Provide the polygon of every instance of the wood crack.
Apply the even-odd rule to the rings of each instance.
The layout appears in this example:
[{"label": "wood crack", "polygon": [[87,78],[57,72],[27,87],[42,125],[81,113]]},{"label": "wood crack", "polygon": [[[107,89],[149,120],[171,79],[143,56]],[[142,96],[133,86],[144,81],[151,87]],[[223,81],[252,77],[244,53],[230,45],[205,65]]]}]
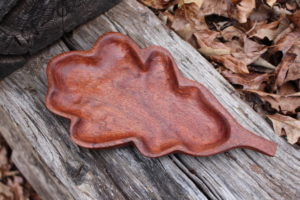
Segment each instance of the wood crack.
[{"label": "wood crack", "polygon": [[105,171],[107,175],[111,180],[112,182],[121,193],[123,195],[124,199],[129,200],[130,200],[130,199],[127,194],[123,191],[122,187],[117,183],[111,175],[111,174],[107,168],[105,168]]},{"label": "wood crack", "polygon": [[[274,181],[275,180],[269,177],[273,175],[267,173],[269,172],[264,170],[263,171],[261,174],[262,175],[266,178],[272,182],[272,184],[276,185],[276,187],[280,189],[283,186]],[[262,166],[255,160],[244,150],[241,151],[244,151],[245,155],[257,166],[261,169],[263,169],[263,166]],[[273,195],[269,192],[265,190],[265,192],[269,195],[271,199],[276,199],[276,196]],[[282,189],[283,193],[287,194],[287,196],[286,197],[290,195],[286,193]],[[263,186],[258,182],[257,182],[259,186]],[[288,197],[291,198],[293,197]]]},{"label": "wood crack", "polygon": [[107,14],[106,13],[101,16],[104,18],[111,23],[111,24],[117,31],[118,32],[126,34],[128,34],[126,30],[119,24],[115,21],[111,20]]},{"label": "wood crack", "polygon": [[[192,172],[193,170],[188,169],[188,166],[184,166],[186,165],[183,163],[178,155],[174,154],[169,156],[170,158],[181,171],[192,181],[201,192],[205,195],[207,199],[223,199],[221,198],[216,196],[214,192],[210,190],[210,189],[207,184],[206,186],[205,180],[204,182],[197,174]],[[205,186],[205,188],[198,183],[198,182],[194,180],[193,176],[196,176],[199,180],[203,181],[202,182]]]}]

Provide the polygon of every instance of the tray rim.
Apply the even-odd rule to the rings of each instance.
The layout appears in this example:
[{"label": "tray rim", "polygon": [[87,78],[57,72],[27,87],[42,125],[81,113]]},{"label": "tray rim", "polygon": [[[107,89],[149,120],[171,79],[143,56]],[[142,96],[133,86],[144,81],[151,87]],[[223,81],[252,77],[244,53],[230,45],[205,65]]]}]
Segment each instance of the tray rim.
[{"label": "tray rim", "polygon": [[[148,157],[158,157],[173,153],[182,153],[194,156],[204,157],[217,154],[237,148],[246,148],[254,150],[270,156],[274,156],[276,151],[277,144],[256,135],[246,129],[240,125],[209,91],[209,90],[200,83],[189,79],[183,76],[169,51],[162,47],[158,46],[150,46],[145,48],[141,48],[129,37],[120,33],[112,32],[108,32],[99,37],[91,49],[65,52],[54,57],[50,60],[47,67],[48,89],[46,96],[46,106],[50,111],[71,121],[69,130],[72,141],[78,145],[85,148],[94,149],[110,148],[134,144],[141,154]],[[51,104],[51,99],[52,95],[55,90],[54,84],[52,78],[52,71],[56,63],[63,59],[76,55],[95,56],[98,48],[101,48],[100,43],[111,38],[116,39],[124,40],[140,55],[141,60],[145,61],[143,56],[150,51],[159,51],[168,55],[171,59],[174,72],[178,82],[179,87],[196,87],[203,96],[202,100],[209,105],[219,114],[224,117],[225,121],[227,121],[229,129],[228,138],[224,143],[214,148],[209,148],[204,151],[196,152],[190,151],[183,147],[183,145],[178,146],[174,146],[166,150],[159,153],[152,153],[146,150],[143,143],[136,138],[128,138],[116,141],[105,143],[88,143],[74,138],[73,129],[75,125],[80,119],[79,117],[60,111]],[[260,145],[254,145],[250,142],[258,142]]]}]

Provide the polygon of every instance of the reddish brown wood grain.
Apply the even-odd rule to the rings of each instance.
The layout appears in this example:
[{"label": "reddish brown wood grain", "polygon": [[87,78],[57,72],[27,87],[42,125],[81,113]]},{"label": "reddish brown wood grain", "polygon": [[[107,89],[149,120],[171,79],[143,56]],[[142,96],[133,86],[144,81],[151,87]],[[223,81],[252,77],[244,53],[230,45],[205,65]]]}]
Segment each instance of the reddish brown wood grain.
[{"label": "reddish brown wood grain", "polygon": [[99,38],[94,47],[87,51],[73,51],[59,55],[50,61],[47,68],[48,84],[48,93],[46,99],[46,106],[53,112],[71,120],[70,134],[73,141],[80,146],[88,148],[104,148],[134,143],[142,154],[151,157],[156,157],[175,152],[181,152],[196,156],[208,156],[234,148],[241,147],[249,148],[271,156],[275,154],[276,144],[248,131],[238,124],[209,91],[202,85],[194,81],[184,78],[179,71],[171,55],[166,49],[156,46],[141,49],[128,37],[119,33],[107,33]]}]

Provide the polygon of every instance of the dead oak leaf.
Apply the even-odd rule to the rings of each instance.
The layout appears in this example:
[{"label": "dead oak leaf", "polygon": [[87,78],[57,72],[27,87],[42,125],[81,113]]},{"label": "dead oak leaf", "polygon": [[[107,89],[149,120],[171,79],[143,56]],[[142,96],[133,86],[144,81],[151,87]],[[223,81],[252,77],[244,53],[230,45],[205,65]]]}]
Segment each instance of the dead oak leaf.
[{"label": "dead oak leaf", "polygon": [[278,114],[274,114],[276,115],[268,115],[268,118],[272,121],[273,125],[273,127],[277,135],[282,136],[287,136],[288,142],[292,144],[299,142],[300,134],[300,120],[297,120],[291,117]]},{"label": "dead oak leaf", "polygon": [[194,3],[200,8],[202,6],[203,2],[203,0],[179,0],[178,6],[180,7],[185,4],[189,4]]},{"label": "dead oak leaf", "polygon": [[300,2],[299,0],[294,0],[296,1],[289,1],[285,3],[286,9],[290,11],[295,11],[297,9]]},{"label": "dead oak leaf", "polygon": [[290,20],[294,23],[297,28],[300,28],[300,10],[297,10],[291,17],[290,15]]},{"label": "dead oak leaf", "polygon": [[[236,73],[243,73],[241,74],[249,73],[247,66],[256,60],[267,50],[265,46],[257,43],[249,39],[242,33],[234,27],[229,27],[220,32],[212,31],[207,29],[205,30],[197,31],[194,35],[199,46],[198,51],[212,60],[223,65],[228,69]],[[218,37],[222,37],[226,42],[221,42]]]},{"label": "dead oak leaf", "polygon": [[220,33],[213,31],[206,29],[208,30],[197,31],[199,32],[194,33],[194,35],[196,39],[199,46],[198,51],[203,54],[203,55],[216,62],[219,63],[223,64],[227,69],[229,69],[234,72],[239,73],[249,73],[248,69],[246,64],[232,56],[230,53],[231,53],[231,49],[228,47],[223,43],[216,40],[215,40],[217,35]]},{"label": "dead oak leaf", "polygon": [[156,9],[162,9],[167,8],[170,3],[174,1],[175,0],[138,0],[142,3],[149,7]]},{"label": "dead oak leaf", "polygon": [[286,79],[285,78],[285,82],[292,80],[295,80],[300,79],[300,62],[296,61],[289,67],[289,68]]},{"label": "dead oak leaf", "polygon": [[294,45],[299,46],[300,44],[300,32],[295,32],[297,31],[290,33],[278,40],[270,51],[271,52],[275,53],[276,52],[281,51],[284,56]]},{"label": "dead oak leaf", "polygon": [[190,4],[185,4],[176,10],[174,15],[173,16],[169,14],[167,15],[169,22],[171,28],[177,32],[180,36],[186,40],[190,40],[194,32],[198,30],[208,29],[203,17],[200,15],[199,8],[196,4],[192,3]]},{"label": "dead oak leaf", "polygon": [[266,4],[267,4],[271,7],[275,4],[277,0],[266,0]]},{"label": "dead oak leaf", "polygon": [[259,96],[262,101],[267,102],[271,105],[271,107],[279,112],[281,112],[284,114],[290,113],[292,114],[296,114],[296,108],[297,110],[300,106],[300,92],[287,95],[280,95],[268,93],[256,90],[245,90],[245,92],[247,92],[255,94]]},{"label": "dead oak leaf", "polygon": [[289,70],[290,65],[294,64],[295,56],[294,54],[287,54],[283,59],[282,61],[278,67],[276,71],[276,78],[274,90],[279,87],[283,85],[286,81],[287,74]]},{"label": "dead oak leaf", "polygon": [[13,179],[9,179],[8,181],[8,185],[13,193],[14,195],[14,199],[21,200],[25,200],[23,188],[21,184],[24,182],[23,178],[18,176],[14,176]]},{"label": "dead oak leaf", "polygon": [[230,54],[231,50],[230,48],[225,45],[221,42],[216,40],[216,39],[219,34],[218,32],[209,30],[210,29],[206,29],[206,30],[199,31],[193,34],[196,37],[198,44],[200,48],[197,50],[201,53],[206,56],[217,56],[226,55]]},{"label": "dead oak leaf", "polygon": [[244,74],[248,74],[249,72],[249,71],[246,64],[238,59],[234,57],[231,55],[222,55],[220,56],[211,56],[210,58],[216,62],[218,63],[222,63],[226,68],[231,70],[232,72]]},{"label": "dead oak leaf", "polygon": [[254,37],[258,38],[262,40],[266,38],[267,38],[271,41],[276,39],[279,35],[290,26],[290,24],[287,19],[283,17],[275,21],[268,23],[268,21],[263,21],[254,23],[252,28],[251,28],[250,32],[247,33],[249,37]]},{"label": "dead oak leaf", "polygon": [[178,4],[179,10],[183,5],[193,4],[197,6],[199,10],[198,11],[199,16],[205,16],[214,14],[215,15],[223,16],[228,17],[228,11],[231,5],[232,5],[231,0],[212,0],[208,1],[204,0],[179,0]]},{"label": "dead oak leaf", "polygon": [[243,62],[246,66],[252,63],[260,57],[267,49],[265,45],[262,45],[248,38],[247,37],[245,33],[240,30],[236,28],[231,26],[221,31],[221,35],[224,40],[225,40],[224,44],[231,49],[231,52],[232,56]]},{"label": "dead oak leaf", "polygon": [[235,8],[231,10],[234,11],[230,14],[230,18],[231,17],[235,19],[240,23],[246,23],[249,16],[256,6],[256,1],[254,0],[232,0],[232,2],[234,7]]},{"label": "dead oak leaf", "polygon": [[262,90],[264,87],[263,83],[267,81],[268,81],[270,75],[268,73],[260,74],[256,73],[242,74],[235,74],[229,71],[223,71],[222,74],[225,77],[233,84],[239,85],[243,86],[243,89]]},{"label": "dead oak leaf", "polygon": [[175,20],[173,25],[172,26],[172,27],[183,39],[188,41],[189,40],[190,40],[192,36],[195,31],[195,30],[190,23],[186,23],[185,21],[181,20]]},{"label": "dead oak leaf", "polygon": [[268,50],[267,49],[265,45],[262,45],[244,36],[242,42],[242,50],[235,52],[232,53],[234,57],[238,59],[243,61],[246,65],[248,65],[252,63],[256,60],[264,53]]},{"label": "dead oak leaf", "polygon": [[268,72],[270,70],[274,71],[273,70],[277,67],[275,66],[268,61],[261,57],[260,57],[252,63],[255,66],[263,67],[265,69],[263,70],[259,70],[262,72]]},{"label": "dead oak leaf", "polygon": [[213,14],[228,17],[228,13],[229,9],[232,4],[231,0],[208,0],[210,1],[204,0],[200,10],[200,12],[202,16],[206,15],[210,15]]},{"label": "dead oak leaf", "polygon": [[[242,49],[243,43],[243,39],[246,34],[244,32],[237,28],[233,26],[230,26],[224,29],[220,32],[220,35],[228,46],[229,43],[231,45],[229,46],[235,50],[238,45],[238,49]],[[237,45],[237,46],[234,46],[234,44]]]},{"label": "dead oak leaf", "polygon": [[259,2],[256,6],[256,7],[248,18],[248,22],[253,23],[251,22],[255,22],[268,21],[273,14],[274,13],[273,9],[269,6],[261,2]]},{"label": "dead oak leaf", "polygon": [[6,185],[1,182],[0,183],[0,200],[14,200],[14,193],[12,192],[10,187]]},{"label": "dead oak leaf", "polygon": [[6,168],[4,169],[8,169],[9,162],[8,161],[7,150],[6,148],[2,146],[1,148],[0,146],[0,168],[2,169]]},{"label": "dead oak leaf", "polygon": [[290,49],[288,52],[290,54],[291,54],[295,55],[295,59],[294,59],[292,64],[290,65],[286,80],[286,81],[299,79],[300,77],[300,44],[300,38],[298,38],[298,39]]},{"label": "dead oak leaf", "polygon": [[0,179],[4,178],[3,177],[8,175],[11,171],[10,172],[11,164],[9,162],[7,152],[7,150],[3,145],[0,149]]},{"label": "dead oak leaf", "polygon": [[293,44],[288,46],[288,50],[286,54],[284,56],[276,72],[277,75],[275,84],[275,88],[279,87],[283,84],[289,81],[294,80],[300,79],[300,39],[293,41]]},{"label": "dead oak leaf", "polygon": [[286,83],[282,85],[279,89],[278,93],[281,95],[287,95],[295,93],[299,92],[298,91],[296,86],[290,82],[286,82]]}]

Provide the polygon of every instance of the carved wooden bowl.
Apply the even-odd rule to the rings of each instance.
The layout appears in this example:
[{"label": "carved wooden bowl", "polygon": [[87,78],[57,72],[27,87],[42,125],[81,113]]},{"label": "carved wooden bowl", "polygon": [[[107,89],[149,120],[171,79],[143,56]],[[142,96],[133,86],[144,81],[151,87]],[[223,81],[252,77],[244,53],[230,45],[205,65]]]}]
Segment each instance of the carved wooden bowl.
[{"label": "carved wooden bowl", "polygon": [[176,152],[180,152],[196,156],[207,156],[226,151],[238,147],[249,148],[271,156],[275,154],[276,144],[250,132],[237,123],[233,118],[207,89],[197,82],[184,78],[178,69],[171,55],[166,49],[156,46],[141,49],[128,37],[119,33],[107,33],[100,37],[92,49],[85,51],[73,51],[62,54],[52,59],[47,66],[48,84],[48,93],[46,99],[46,106],[53,112],[71,120],[70,134],[73,141],[80,146],[88,148],[108,148],[133,143],[143,155],[150,157],[156,157]]}]

